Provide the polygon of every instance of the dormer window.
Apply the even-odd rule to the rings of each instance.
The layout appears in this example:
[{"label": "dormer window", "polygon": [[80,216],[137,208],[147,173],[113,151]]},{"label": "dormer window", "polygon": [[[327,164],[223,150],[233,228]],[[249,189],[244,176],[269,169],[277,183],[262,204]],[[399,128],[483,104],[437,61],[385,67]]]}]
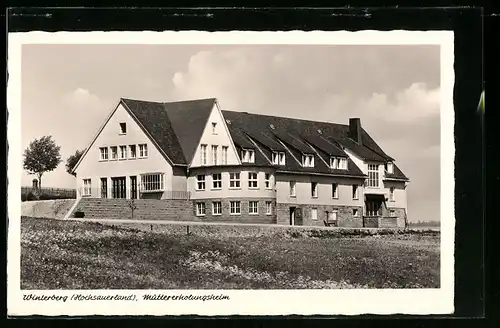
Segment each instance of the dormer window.
[{"label": "dormer window", "polygon": [[241,153],[241,158],[242,162],[250,163],[254,163],[255,159],[255,151],[252,149],[243,149]]},{"label": "dormer window", "polygon": [[212,122],[212,134],[217,134],[216,127],[217,127],[217,123],[216,122]]},{"label": "dormer window", "polygon": [[310,154],[304,154],[302,157],[302,163],[303,167],[314,167],[314,156]]},{"label": "dormer window", "polygon": [[121,123],[119,124],[120,128],[120,134],[126,134],[127,130],[126,123]]},{"label": "dormer window", "polygon": [[339,157],[331,157],[330,160],[330,168],[333,169],[347,170],[347,158]]},{"label": "dormer window", "polygon": [[280,152],[274,151],[272,154],[272,161],[274,165],[285,165],[285,154],[284,152]]},{"label": "dormer window", "polygon": [[394,168],[392,167],[394,167],[392,162],[389,162],[386,164],[386,168],[385,169],[387,173],[392,174],[394,173]]}]

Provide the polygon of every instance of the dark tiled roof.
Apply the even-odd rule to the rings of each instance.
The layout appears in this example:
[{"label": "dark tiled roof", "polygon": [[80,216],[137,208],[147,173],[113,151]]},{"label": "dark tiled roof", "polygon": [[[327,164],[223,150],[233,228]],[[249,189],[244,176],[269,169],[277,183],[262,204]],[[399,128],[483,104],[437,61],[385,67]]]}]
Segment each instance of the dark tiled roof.
[{"label": "dark tiled roof", "polygon": [[407,181],[409,180],[405,175],[400,169],[400,168],[393,164],[393,173],[391,174],[387,173],[385,174],[385,178],[392,179],[406,180]]},{"label": "dark tiled roof", "polygon": [[122,101],[147,131],[158,145],[160,148],[174,164],[186,165],[187,163],[179,142],[166,111],[162,103],[141,101],[122,98]]}]

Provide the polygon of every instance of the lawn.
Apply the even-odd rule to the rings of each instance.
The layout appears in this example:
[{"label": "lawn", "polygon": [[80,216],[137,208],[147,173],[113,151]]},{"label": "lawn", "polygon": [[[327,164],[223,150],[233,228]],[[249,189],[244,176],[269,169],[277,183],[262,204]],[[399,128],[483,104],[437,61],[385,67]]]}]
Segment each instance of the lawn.
[{"label": "lawn", "polygon": [[153,231],[102,225],[97,223],[43,219],[21,218],[21,289],[274,289],[327,288],[439,288],[439,233],[426,234],[422,233],[368,236],[362,237],[330,235],[326,233],[314,235],[290,232],[294,229],[267,229],[271,232],[255,236],[239,235],[235,233],[218,233],[212,227],[213,233],[197,234],[196,230],[187,236],[186,232]]}]

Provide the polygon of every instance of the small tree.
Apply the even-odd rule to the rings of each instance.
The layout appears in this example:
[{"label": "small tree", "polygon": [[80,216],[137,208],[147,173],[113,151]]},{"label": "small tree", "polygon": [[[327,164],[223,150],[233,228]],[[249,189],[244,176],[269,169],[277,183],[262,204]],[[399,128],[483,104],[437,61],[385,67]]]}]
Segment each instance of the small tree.
[{"label": "small tree", "polygon": [[77,150],[74,154],[68,157],[66,163],[66,169],[67,173],[72,174],[70,175],[77,176],[75,175],[77,174],[72,171],[73,169],[76,165],[85,151],[86,150]]},{"label": "small tree", "polygon": [[135,199],[132,198],[128,203],[128,205],[131,210],[131,218],[134,219],[134,212],[137,208],[136,204],[135,203]]},{"label": "small tree", "polygon": [[60,146],[56,145],[51,136],[45,136],[31,142],[24,152],[23,168],[30,174],[36,175],[38,179],[38,187],[40,188],[42,184],[42,177],[44,173],[52,171],[61,163]]}]

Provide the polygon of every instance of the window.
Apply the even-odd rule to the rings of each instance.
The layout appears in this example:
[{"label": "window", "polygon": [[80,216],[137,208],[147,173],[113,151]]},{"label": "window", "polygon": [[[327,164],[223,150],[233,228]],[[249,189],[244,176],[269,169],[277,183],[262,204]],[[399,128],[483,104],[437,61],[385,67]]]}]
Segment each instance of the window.
[{"label": "window", "polygon": [[314,167],[314,156],[309,154],[306,154],[302,156],[302,163],[303,167]]},{"label": "window", "polygon": [[266,215],[271,215],[272,213],[272,202],[270,201],[266,201]]},{"label": "window", "polygon": [[253,163],[254,163],[255,159],[255,151],[252,149],[244,149],[243,148],[241,158],[242,156],[242,162]]},{"label": "window", "polygon": [[396,215],[395,210],[390,210],[390,217],[395,217]]},{"label": "window", "polygon": [[227,146],[222,146],[222,165],[227,165],[228,148]]},{"label": "window", "polygon": [[353,209],[353,217],[358,217],[359,211],[358,209]]},{"label": "window", "polygon": [[101,181],[101,198],[107,198],[108,193],[107,190],[107,178],[105,177],[100,179]]},{"label": "window", "polygon": [[212,134],[217,134],[216,130],[217,124],[216,122],[212,122]]},{"label": "window", "polygon": [[248,187],[253,189],[258,188],[258,173],[256,172],[249,172],[248,175]]},{"label": "window", "polygon": [[135,159],[137,157],[136,146],[137,145],[129,145],[129,150],[130,154],[129,158],[131,159]]},{"label": "window", "polygon": [[164,189],[164,174],[162,173],[151,173],[147,174],[141,175],[141,191],[144,192],[154,192],[163,191]]},{"label": "window", "polygon": [[311,211],[311,219],[314,220],[318,220],[317,209],[318,208],[312,208]]},{"label": "window", "polygon": [[368,164],[368,177],[367,186],[370,187],[379,187],[379,178],[378,165],[372,164]]},{"label": "window", "polygon": [[206,206],[204,202],[200,202],[196,203],[196,215],[199,216],[205,216],[206,212]]},{"label": "window", "polygon": [[249,214],[258,214],[258,201],[249,201]]},{"label": "window", "polygon": [[330,167],[333,169],[337,169],[346,170],[347,168],[347,158],[337,157],[331,157],[330,160]]},{"label": "window", "polygon": [[100,160],[106,160],[110,159],[108,157],[108,148],[106,147],[101,147],[100,150]]},{"label": "window", "polygon": [[120,148],[120,159],[126,159],[127,157],[127,147],[123,145],[123,146],[118,147]]},{"label": "window", "polygon": [[116,160],[117,158],[117,148],[116,146],[112,146],[111,148],[110,146],[111,152],[111,158],[112,160]]},{"label": "window", "polygon": [[83,179],[83,191],[82,196],[91,196],[91,179]]},{"label": "window", "polygon": [[388,162],[386,165],[386,169],[387,173],[392,174],[393,174],[394,170],[393,169],[393,164],[392,162]]},{"label": "window", "polygon": [[217,145],[212,145],[211,149],[212,153],[212,165],[217,165],[218,163],[217,153],[218,147]]},{"label": "window", "polygon": [[285,154],[284,152],[280,152],[274,151],[272,154],[272,160],[274,165],[285,165]]},{"label": "window", "polygon": [[238,172],[233,172],[235,173],[230,173],[230,183],[229,188],[235,189],[240,188],[240,173]]},{"label": "window", "polygon": [[338,199],[338,184],[336,183],[332,183],[332,198],[337,199]]},{"label": "window", "polygon": [[241,212],[240,201],[230,201],[230,214],[233,215],[237,215],[241,214]]},{"label": "window", "polygon": [[206,165],[207,163],[207,145],[203,144],[200,146],[201,154],[201,165]]},{"label": "window", "polygon": [[318,185],[317,182],[311,182],[311,197],[316,198],[318,197],[317,192]]},{"label": "window", "polygon": [[120,126],[120,134],[126,134],[127,130],[126,127],[126,123],[121,123],[119,124]]},{"label": "window", "polygon": [[296,195],[296,182],[294,181],[290,181],[289,185],[290,189],[290,196],[295,197]]},{"label": "window", "polygon": [[197,184],[196,186],[197,190],[205,190],[205,175],[197,175]]},{"label": "window", "polygon": [[389,190],[389,200],[391,201],[395,201],[395,188],[393,187],[392,186]]},{"label": "window", "polygon": [[219,200],[219,202],[213,202],[212,205],[212,215],[221,215],[222,213],[222,204]]},{"label": "window", "polygon": [[214,173],[216,174],[212,174],[212,179],[213,185],[212,189],[221,189],[222,187],[222,177],[221,173]]},{"label": "window", "polygon": [[149,155],[148,154],[147,144],[139,144],[139,158],[145,158]]},{"label": "window", "polygon": [[265,188],[268,189],[272,189],[271,186],[271,174],[269,173],[265,173]]},{"label": "window", "polygon": [[358,199],[359,195],[358,197],[358,186],[356,185],[352,185],[352,199]]}]

